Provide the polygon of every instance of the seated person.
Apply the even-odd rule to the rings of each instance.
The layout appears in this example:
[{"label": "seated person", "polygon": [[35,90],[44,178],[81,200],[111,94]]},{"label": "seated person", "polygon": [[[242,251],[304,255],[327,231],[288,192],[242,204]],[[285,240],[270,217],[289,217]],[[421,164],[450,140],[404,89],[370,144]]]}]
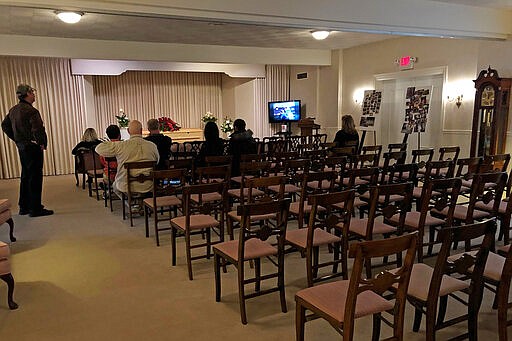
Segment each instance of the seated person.
[{"label": "seated person", "polygon": [[208,156],[220,156],[224,154],[224,140],[219,137],[219,131],[218,127],[216,123],[211,121],[206,123],[204,130],[204,136],[205,140],[202,145],[198,155],[197,164],[200,167],[206,166],[205,157]]},{"label": "seated person", "polygon": [[357,153],[359,142],[359,137],[357,132],[355,128],[355,124],[353,119],[351,115],[342,115],[342,129],[337,132],[335,138],[333,142],[336,143],[336,147],[350,147],[354,146]]},{"label": "seated person", "polygon": [[[114,141],[108,141],[100,143],[96,148],[96,152],[101,156],[108,157],[116,157],[118,165],[117,172],[113,186],[115,192],[127,193],[128,188],[127,177],[127,171],[123,165],[128,162],[153,161],[158,162],[159,158],[159,154],[156,146],[154,143],[147,141],[142,138],[142,125],[138,120],[133,120],[129,122],[128,132],[131,136],[128,140],[116,142]],[[152,182],[147,181],[145,182],[134,182],[132,192],[137,193],[146,193],[152,191]],[[140,169],[138,174],[149,174],[152,169]],[[131,175],[137,175],[136,173]]]},{"label": "seated person", "polygon": [[256,142],[253,137],[253,133],[250,129],[246,131],[246,122],[242,119],[236,119],[233,124],[234,132],[231,134],[229,144],[228,150],[228,154],[233,156],[232,171],[232,175],[236,176],[240,175],[240,167],[241,155],[246,154],[255,154],[257,151],[257,146]]},{"label": "seated person", "polygon": [[149,131],[149,135],[144,140],[150,141],[156,145],[160,156],[160,160],[156,168],[161,170],[168,169],[168,165],[172,140],[171,138],[160,133],[159,127],[159,123],[157,119],[150,119],[147,123],[147,127]]},{"label": "seated person", "polygon": [[81,142],[80,142],[72,149],[72,153],[73,155],[77,155],[79,150],[88,150],[93,149],[101,142],[98,138],[98,136],[94,128],[87,128],[84,132],[82,138]]},{"label": "seated person", "polygon": [[[117,160],[111,160],[107,163],[104,156],[100,156],[100,160],[104,168],[104,179],[107,179],[108,175],[110,175],[110,183],[114,182],[117,171]],[[121,141],[121,137],[120,128],[116,125],[110,125],[106,130],[106,134],[110,141],[115,142]],[[110,173],[108,172],[110,167]]]}]

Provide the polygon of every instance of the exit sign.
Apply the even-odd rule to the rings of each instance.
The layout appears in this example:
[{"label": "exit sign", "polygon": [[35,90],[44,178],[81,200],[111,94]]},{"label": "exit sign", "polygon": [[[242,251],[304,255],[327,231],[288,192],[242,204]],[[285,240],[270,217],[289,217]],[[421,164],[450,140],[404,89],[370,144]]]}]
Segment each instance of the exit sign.
[{"label": "exit sign", "polygon": [[404,56],[395,60],[395,64],[397,64],[398,65],[400,70],[405,70],[412,69],[414,68],[414,64],[417,60],[417,58],[416,57],[408,56]]}]

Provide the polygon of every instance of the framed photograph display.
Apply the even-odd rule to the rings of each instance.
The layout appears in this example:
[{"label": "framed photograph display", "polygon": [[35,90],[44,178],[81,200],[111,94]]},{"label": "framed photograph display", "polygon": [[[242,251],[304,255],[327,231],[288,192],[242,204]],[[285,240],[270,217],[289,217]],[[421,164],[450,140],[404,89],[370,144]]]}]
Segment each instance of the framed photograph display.
[{"label": "framed photograph display", "polygon": [[379,113],[381,105],[382,95],[381,91],[369,90],[365,90],[362,105],[362,114],[359,125],[361,130],[376,130],[376,118]]},{"label": "framed photograph display", "polygon": [[425,132],[429,110],[430,102],[430,98],[432,90],[431,88],[420,88],[411,87],[407,88],[405,105],[404,122],[402,126],[401,132],[409,134],[415,132]]}]

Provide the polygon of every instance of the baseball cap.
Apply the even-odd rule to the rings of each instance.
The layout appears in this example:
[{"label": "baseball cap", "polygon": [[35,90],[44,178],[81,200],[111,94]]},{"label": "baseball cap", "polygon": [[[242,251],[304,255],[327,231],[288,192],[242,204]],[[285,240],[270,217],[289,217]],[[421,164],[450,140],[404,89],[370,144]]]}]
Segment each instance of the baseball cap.
[{"label": "baseball cap", "polygon": [[27,84],[21,84],[17,86],[16,92],[17,96],[25,96],[30,92],[36,90]]}]

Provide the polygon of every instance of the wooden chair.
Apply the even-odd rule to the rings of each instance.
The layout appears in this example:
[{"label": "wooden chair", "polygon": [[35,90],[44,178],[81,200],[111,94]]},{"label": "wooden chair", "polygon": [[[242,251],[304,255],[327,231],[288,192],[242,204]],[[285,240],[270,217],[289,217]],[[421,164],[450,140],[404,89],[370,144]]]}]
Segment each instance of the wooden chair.
[{"label": "wooden chair", "polygon": [[388,144],[388,152],[405,151],[407,151],[407,143],[390,143],[392,144]]},{"label": "wooden chair", "polygon": [[[291,196],[292,200],[296,197],[296,194],[301,192],[301,187],[299,187],[303,179],[303,175],[309,172],[310,161],[306,159],[292,159],[288,160],[285,160],[280,163],[281,167],[275,168],[274,175],[277,176],[284,175],[286,178],[286,182],[284,190],[285,195]],[[269,189],[276,192],[280,191],[280,186],[270,186]]]},{"label": "wooden chair", "polygon": [[8,288],[7,293],[7,298],[8,306],[10,310],[14,310],[18,308],[18,304],[14,301],[13,297],[15,282],[11,272],[10,254],[10,250],[9,245],[1,241],[0,242],[0,279],[6,283]]},{"label": "wooden chair", "polygon": [[327,171],[329,172],[303,173],[302,178],[301,191],[299,195],[299,200],[291,203],[289,212],[290,216],[295,216],[298,220],[298,228],[302,230],[305,217],[310,214],[312,207],[308,202],[308,197],[312,194],[328,193],[333,191],[335,182],[337,175],[335,171]]},{"label": "wooden chair", "polygon": [[184,142],[183,144],[185,152],[187,157],[196,158],[198,155],[202,145],[203,141],[190,141],[188,142]]},{"label": "wooden chair", "polygon": [[179,159],[169,160],[169,169],[186,169],[186,175],[187,183],[192,184],[194,179],[195,169],[195,159],[193,158],[183,158]]},{"label": "wooden chair", "polygon": [[0,199],[0,226],[6,223],[8,224],[9,228],[9,237],[11,242],[15,242],[16,240],[15,236],[14,235],[14,220],[12,219],[11,208],[11,204],[9,200],[7,199]]},{"label": "wooden chair", "polygon": [[[215,245],[213,248],[214,256],[216,302],[221,302],[221,265],[232,264],[236,267],[238,274],[239,299],[241,319],[242,324],[247,324],[246,307],[245,299],[247,299],[279,291],[280,295],[281,307],[282,312],[287,312],[284,282],[284,244],[288,218],[289,200],[270,201],[243,205],[238,207],[237,214],[242,217],[241,222],[242,228],[239,235],[239,240],[233,240]],[[276,272],[261,275],[261,258],[277,257],[277,261],[271,262],[278,267]],[[257,227],[252,226],[253,216],[270,216],[276,216],[276,225],[265,224]],[[254,261],[255,274],[253,278],[246,278],[245,261]],[[276,287],[261,289],[261,281],[277,279]],[[247,284],[254,284],[254,292],[246,293]],[[276,245],[271,244],[269,240],[270,237],[275,238]]]},{"label": "wooden chair", "polygon": [[374,167],[378,167],[380,159],[380,154],[375,153],[371,154],[370,153],[368,154],[364,154],[358,155],[351,160],[351,168],[357,168]]},{"label": "wooden chair", "polygon": [[392,167],[396,164],[401,164],[405,163],[406,153],[405,151],[399,151],[395,152],[387,152],[383,154],[384,162],[381,171],[381,177],[379,183],[384,184],[388,181],[389,173],[391,171],[391,167]]},{"label": "wooden chair", "polygon": [[460,147],[458,146],[449,146],[447,147],[443,147],[439,148],[439,161],[451,160],[455,163],[458,159],[458,157],[460,153]]},{"label": "wooden chair", "polygon": [[113,201],[118,197],[113,195],[114,193],[112,188],[115,176],[117,172],[117,167],[116,169],[112,168],[113,162],[117,166],[117,161],[116,157],[104,157],[105,162],[107,171],[106,176],[103,177],[103,195],[104,203],[105,207],[109,206],[112,213],[113,211]]},{"label": "wooden chair", "polygon": [[[355,319],[373,314],[373,340],[379,340],[380,330],[381,313],[388,311],[392,314],[394,322],[392,326],[394,335],[387,340],[403,340],[403,327],[406,301],[405,297],[409,284],[410,275],[417,243],[415,234],[411,234],[385,240],[361,242],[350,246],[349,256],[355,258],[350,279],[328,283],[301,290],[295,294],[296,308],[296,341],[303,341],[305,323],[316,318],[322,318],[329,322],[343,336],[343,340],[350,341],[354,339],[354,325]],[[385,270],[374,278],[362,278],[363,269],[365,260],[377,257],[382,257],[403,252],[407,252],[402,266],[395,273]],[[381,295],[394,285],[398,287],[394,303],[390,301]],[[310,315],[306,316],[306,310],[312,311]]]},{"label": "wooden chair", "polygon": [[[425,149],[418,149],[412,150],[412,155],[413,157],[411,162],[417,164],[418,166],[418,176],[419,178],[423,178],[426,171],[426,163],[432,161],[434,154],[434,149],[432,148],[427,148]],[[417,181],[415,183],[417,186]]]},{"label": "wooden chair", "polygon": [[228,190],[228,194],[234,198],[240,200],[244,195],[247,196],[248,190],[245,185],[247,180],[256,177],[263,177],[268,175],[270,171],[271,165],[271,161],[251,161],[240,163],[240,176],[231,177],[230,179],[231,183],[235,186],[239,185],[239,188],[232,188]]},{"label": "wooden chair", "polygon": [[[461,180],[457,178],[452,178],[448,179],[436,179],[428,180],[424,183],[420,197],[420,211],[411,211],[406,213],[404,228],[405,231],[418,231],[418,249],[417,247],[418,262],[423,262],[423,247],[428,245],[428,255],[431,255],[436,228],[442,228],[448,226],[452,226],[453,214],[456,205],[461,184]],[[446,217],[442,219],[432,216],[430,210],[434,207],[439,210],[443,210],[446,206],[448,208]],[[400,215],[394,215],[389,220],[392,225],[396,225],[399,223]],[[424,240],[425,230],[429,231],[429,242],[425,244]]]},{"label": "wooden chair", "polygon": [[[453,177],[454,163],[451,159],[446,161],[433,161],[427,162],[426,166],[426,170],[423,179],[423,186],[428,181],[436,179],[449,178]],[[420,210],[421,201],[423,192],[423,188],[421,187],[415,186],[413,190],[413,198],[416,202],[416,206],[418,211]]]},{"label": "wooden chair", "polygon": [[[152,197],[143,199],[145,222],[146,239],[149,237],[149,215],[153,214],[154,229],[156,245],[160,247],[159,238],[159,232],[171,229],[170,225],[164,228],[159,228],[158,224],[162,222],[169,222],[172,217],[172,211],[176,214],[178,206],[181,206],[182,202],[179,197],[182,193],[182,189],[186,182],[185,177],[186,169],[173,169],[169,170],[154,171],[151,173],[153,181]],[[167,217],[164,213],[168,213]]]},{"label": "wooden chair", "polygon": [[[89,197],[92,197],[93,190],[96,194],[96,199],[99,200],[99,193],[100,189],[98,185],[98,179],[103,179],[103,167],[100,160],[100,156],[92,149],[88,150],[83,150],[81,153],[83,160],[84,164],[84,168],[87,175],[87,179],[88,187]],[[94,187],[92,186],[94,182]]]},{"label": "wooden chair", "polygon": [[[227,208],[226,184],[222,182],[220,183],[215,183],[192,185],[188,185],[183,188],[182,204],[183,210],[183,216],[176,217],[171,220],[171,259],[172,266],[176,266],[176,240],[178,231],[184,234],[185,238],[185,245],[189,280],[193,280],[192,261],[205,258],[209,259],[212,255],[212,246],[224,242],[224,219]],[[214,201],[203,202],[203,197],[213,193],[220,194],[220,200]],[[205,235],[206,239],[193,244],[191,237],[198,234]],[[206,253],[199,255],[192,255],[192,251],[199,248],[204,248]],[[212,232],[218,236],[218,240],[212,242]],[[197,196],[197,200],[192,200],[192,196]]]},{"label": "wooden chair", "polygon": [[[426,340],[433,341],[437,331],[467,320],[467,332],[453,339],[461,340],[467,338],[471,340],[477,340],[478,313],[482,299],[483,285],[483,273],[488,254],[493,242],[496,227],[494,219],[482,222],[457,227],[443,228],[438,235],[438,239],[442,244],[434,268],[424,263],[418,263],[413,266],[407,297],[415,309],[415,315],[413,328],[415,332],[419,331],[422,315],[426,314]],[[467,242],[484,237],[477,253],[468,253],[463,256],[449,257],[452,244],[462,242]],[[467,306],[467,313],[445,321],[445,315],[449,296]],[[469,299],[465,300],[455,293],[466,293]],[[474,267],[467,283],[467,269]]]},{"label": "wooden chair", "polygon": [[376,167],[370,167],[368,168],[356,168],[350,169],[344,172],[342,182],[346,189],[354,189],[356,193],[354,201],[353,207],[359,209],[360,219],[364,218],[364,212],[368,210],[368,205],[370,196],[369,191],[371,188],[377,185],[379,176],[379,169]]},{"label": "wooden chair", "polygon": [[480,166],[483,161],[483,157],[471,157],[469,158],[462,158],[457,160],[457,168],[455,176],[461,178],[462,180],[461,194],[466,194],[470,193],[472,185],[472,181],[474,174],[480,173]]},{"label": "wooden chair", "polygon": [[510,154],[499,154],[495,155],[487,155],[485,156],[480,168],[480,172],[506,172],[511,158]]},{"label": "wooden chair", "polygon": [[79,149],[77,155],[74,155],[74,174],[76,181],[76,185],[78,188],[79,184],[79,175],[82,175],[82,189],[85,189],[86,177],[86,170],[85,170],[83,158],[81,149]]},{"label": "wooden chair", "polygon": [[[353,208],[353,204],[355,193],[353,189],[348,191],[313,195],[308,196],[308,203],[311,207],[311,211],[309,221],[307,228],[301,228],[294,230],[288,230],[286,234],[286,243],[292,246],[306,256],[306,264],[307,284],[309,288],[317,282],[327,280],[336,277],[343,276],[344,280],[348,278],[347,253],[348,246],[347,237],[347,233]],[[321,246],[329,246],[333,254],[333,259],[326,262],[320,262],[320,258],[319,251]],[[332,266],[332,272],[326,275],[318,275],[321,268]],[[341,272],[338,272],[338,265],[341,265]]]},{"label": "wooden chair", "polygon": [[[144,193],[136,192],[132,189],[132,184],[138,182],[138,183],[153,182],[153,178],[151,174],[156,164],[156,161],[144,161],[140,162],[128,162],[123,165],[127,171],[127,193],[122,193],[123,219],[124,220],[126,216],[126,204],[127,202],[129,212],[130,224],[133,228],[133,216],[134,202],[139,200],[142,206],[142,199],[152,192],[148,192]],[[140,212],[143,212],[143,207],[140,205]]]},{"label": "wooden chair", "polygon": [[377,157],[379,160],[382,152],[382,145],[374,145],[372,146],[363,146],[361,149],[361,155],[373,154],[377,154],[379,156]]},{"label": "wooden chair", "polygon": [[[248,203],[253,203],[263,201],[280,200],[284,198],[284,190],[286,179],[284,176],[273,176],[269,177],[263,177],[247,179],[246,178],[244,186],[240,194],[240,205],[242,206]],[[227,229],[231,240],[234,240],[234,231],[235,225],[242,225],[242,218],[238,213],[238,209],[227,213]],[[276,218],[271,215],[260,216],[256,215],[251,215],[252,222],[259,222]],[[276,191],[276,186],[280,188]]]},{"label": "wooden chair", "polygon": [[[369,211],[368,218],[358,219],[351,219],[348,234],[350,239],[361,240],[373,240],[375,235],[379,235],[388,238],[392,235],[401,235],[405,224],[406,213],[410,210],[412,194],[413,184],[410,182],[398,184],[380,185],[373,187],[370,191]],[[372,266],[369,259],[366,263],[367,276],[371,278],[371,270]],[[398,222],[392,225],[388,220],[392,217],[399,214]],[[397,253],[397,263],[401,262],[401,255]],[[387,264],[387,258],[383,261]]]},{"label": "wooden chair", "polygon": [[205,162],[207,166],[220,166],[227,165],[231,166],[232,162],[232,156],[230,155],[223,155],[219,156],[205,156]]}]

